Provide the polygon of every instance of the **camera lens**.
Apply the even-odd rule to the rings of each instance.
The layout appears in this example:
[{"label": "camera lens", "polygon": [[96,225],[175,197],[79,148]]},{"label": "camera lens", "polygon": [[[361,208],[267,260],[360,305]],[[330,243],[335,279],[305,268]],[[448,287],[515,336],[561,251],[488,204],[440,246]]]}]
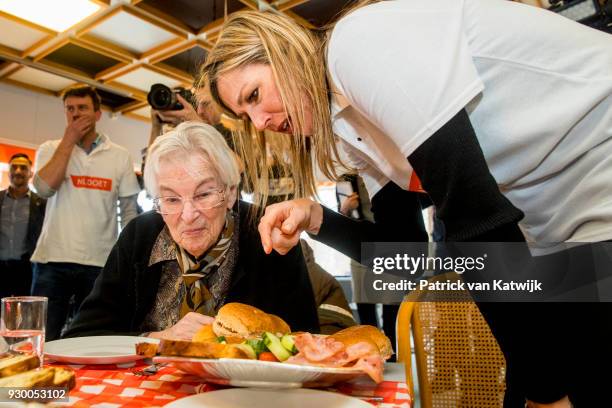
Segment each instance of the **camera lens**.
[{"label": "camera lens", "polygon": [[170,93],[163,89],[162,89],[158,91],[160,92],[155,93],[152,99],[153,99],[153,105],[160,108],[168,105],[171,99],[171,93]]},{"label": "camera lens", "polygon": [[166,86],[162,84],[153,84],[151,89],[147,96],[147,100],[152,107],[157,110],[166,110],[171,109],[175,102],[175,98],[174,94],[172,90]]}]

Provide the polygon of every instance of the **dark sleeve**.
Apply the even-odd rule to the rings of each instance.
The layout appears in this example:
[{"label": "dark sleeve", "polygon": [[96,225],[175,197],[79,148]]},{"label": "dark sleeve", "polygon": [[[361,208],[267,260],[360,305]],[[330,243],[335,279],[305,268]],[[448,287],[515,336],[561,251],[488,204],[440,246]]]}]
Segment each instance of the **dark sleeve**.
[{"label": "dark sleeve", "polygon": [[421,201],[424,194],[405,190],[393,182],[389,182],[378,192],[372,198],[372,211],[374,218],[376,230],[376,241],[381,242],[424,242],[428,241],[428,236],[424,226]]},{"label": "dark sleeve", "polygon": [[466,111],[462,110],[418,148],[408,159],[436,208],[436,215],[444,222],[448,241],[479,241],[483,242],[524,241],[524,238],[517,224],[523,217],[523,213],[512,204],[500,191],[496,181],[490,172]]},{"label": "dark sleeve", "polygon": [[363,220],[356,220],[342,215],[324,207],[323,222],[318,234],[311,237],[333,248],[355,260],[361,263],[361,242],[421,242],[429,240],[424,227],[419,200],[419,194],[402,189],[393,182],[388,182],[372,199],[372,211],[375,223]]},{"label": "dark sleeve", "polygon": [[129,251],[122,247],[123,243],[130,242],[132,236],[126,228],[113,248],[101,273],[96,280],[93,289],[83,302],[77,315],[63,337],[74,337],[116,334],[131,335],[139,335],[139,333],[131,331],[132,322],[136,307],[133,292],[130,287],[134,279],[132,258]]},{"label": "dark sleeve", "polygon": [[323,206],[323,221],[318,235],[309,235],[314,239],[327,245],[342,253],[358,262],[361,262],[361,242],[365,242],[374,241],[375,231],[374,222],[355,220],[345,216]]}]

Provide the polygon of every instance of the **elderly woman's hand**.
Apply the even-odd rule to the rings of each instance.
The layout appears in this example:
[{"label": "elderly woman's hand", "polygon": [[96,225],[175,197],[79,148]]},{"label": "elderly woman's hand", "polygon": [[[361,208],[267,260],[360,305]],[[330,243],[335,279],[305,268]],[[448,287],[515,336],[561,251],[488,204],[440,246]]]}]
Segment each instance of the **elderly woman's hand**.
[{"label": "elderly woman's hand", "polygon": [[305,231],[313,234],[317,234],[322,223],[323,217],[323,210],[321,205],[309,199],[295,199],[271,205],[266,208],[264,216],[261,218],[258,229],[260,234],[264,251],[269,255],[273,249],[282,255],[286,254],[292,248],[298,244],[301,232]]},{"label": "elderly woman's hand", "polygon": [[214,318],[194,312],[189,312],[173,326],[165,330],[157,332],[151,332],[147,337],[168,339],[187,340],[191,340],[195,334],[202,326],[214,323]]}]

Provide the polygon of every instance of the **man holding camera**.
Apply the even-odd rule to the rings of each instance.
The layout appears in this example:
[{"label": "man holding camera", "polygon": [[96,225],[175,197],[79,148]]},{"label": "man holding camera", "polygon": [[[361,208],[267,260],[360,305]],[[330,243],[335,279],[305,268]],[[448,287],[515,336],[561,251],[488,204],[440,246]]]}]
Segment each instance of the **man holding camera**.
[{"label": "man holding camera", "polygon": [[34,185],[40,196],[48,198],[47,210],[41,234],[32,258],[34,268],[32,294],[48,297],[48,312],[46,334],[48,340],[58,339],[70,312],[70,299],[74,296],[77,308],[91,290],[95,280],[104,265],[118,234],[117,205],[119,200],[122,227],[137,215],[136,198],[140,190],[135,175],[132,161],[127,150],[111,142],[108,137],[96,131],[96,123],[101,117],[100,98],[94,89],[88,86],[69,89],[63,97],[67,125],[62,139],[43,143],[38,150],[36,163],[37,169],[34,178]]}]

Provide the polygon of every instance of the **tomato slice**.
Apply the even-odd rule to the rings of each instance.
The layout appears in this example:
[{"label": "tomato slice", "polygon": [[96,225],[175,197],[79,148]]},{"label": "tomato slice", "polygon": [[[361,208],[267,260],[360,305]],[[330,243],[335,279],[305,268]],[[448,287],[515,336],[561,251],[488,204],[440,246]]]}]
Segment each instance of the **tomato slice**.
[{"label": "tomato slice", "polygon": [[275,362],[279,362],[279,360],[275,357],[273,353],[269,352],[261,352],[259,355],[258,359],[262,361],[268,361]]}]

